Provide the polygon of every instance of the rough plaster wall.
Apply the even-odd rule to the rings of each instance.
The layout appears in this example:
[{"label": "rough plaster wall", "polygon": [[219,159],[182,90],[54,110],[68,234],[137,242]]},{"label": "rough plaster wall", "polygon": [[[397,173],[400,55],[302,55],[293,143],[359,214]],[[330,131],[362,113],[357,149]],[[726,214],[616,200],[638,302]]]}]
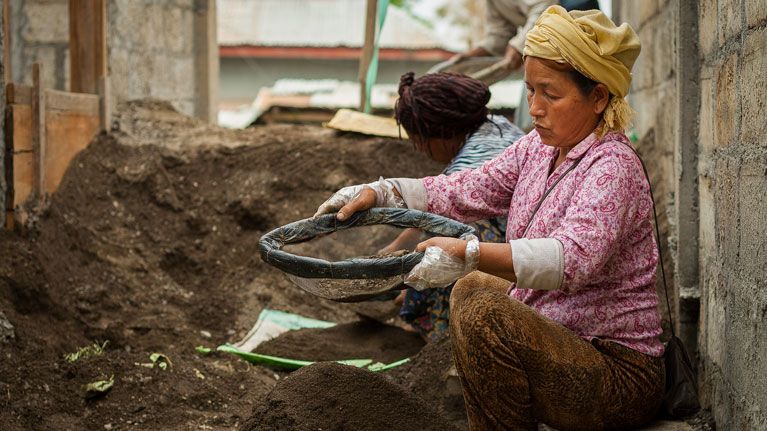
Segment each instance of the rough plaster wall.
[{"label": "rough plaster wall", "polygon": [[767,219],[767,65],[767,3],[763,0],[702,0],[699,4],[701,75],[699,182],[700,218],[700,259],[702,296],[701,327],[699,339],[701,358],[702,396],[705,404],[711,405],[718,425],[723,429],[767,429],[767,332],[764,327],[767,315],[767,241],[763,230]]},{"label": "rough plaster wall", "polygon": [[[677,93],[676,92],[674,63],[675,41],[675,20],[674,11],[668,0],[653,0],[631,1],[624,0],[614,2],[614,21],[629,23],[637,33],[642,45],[641,53],[634,66],[632,84],[629,101],[637,112],[633,129],[639,139],[637,149],[648,167],[657,206],[662,248],[670,297],[674,291],[674,258],[677,242],[674,223],[674,144],[676,137],[675,118]],[[661,300],[660,311],[667,316],[665,300]],[[663,287],[659,277],[658,291],[663,296]]]},{"label": "rough plaster wall", "polygon": [[[147,97],[161,98],[172,102],[177,109],[189,115],[195,115],[196,87],[194,31],[196,1],[190,0],[108,0],[108,44],[112,94],[114,104],[126,100]],[[32,63],[39,61],[43,67],[42,83],[44,87],[65,90],[69,89],[69,41],[68,0],[11,0],[11,14],[14,81],[31,84]]]}]

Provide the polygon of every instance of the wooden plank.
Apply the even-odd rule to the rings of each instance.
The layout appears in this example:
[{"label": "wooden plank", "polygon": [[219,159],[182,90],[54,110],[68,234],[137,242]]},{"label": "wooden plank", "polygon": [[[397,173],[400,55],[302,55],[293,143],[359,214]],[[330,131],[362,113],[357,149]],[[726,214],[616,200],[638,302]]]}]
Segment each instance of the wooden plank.
[{"label": "wooden plank", "polygon": [[[338,130],[355,132],[370,135],[396,138],[400,136],[400,130],[394,118],[382,117],[372,115],[347,109],[339,109],[334,117],[324,126]],[[404,129],[401,129],[402,138],[406,139],[407,135]]]},{"label": "wooden plank", "polygon": [[368,70],[373,54],[373,47],[375,36],[375,23],[377,12],[377,0],[367,0],[365,27],[364,43],[360,60],[359,69],[360,95],[360,100],[359,111],[363,111],[366,103],[366,92],[365,90]]},{"label": "wooden plank", "polygon": [[7,103],[23,104],[30,105],[32,104],[32,95],[33,89],[31,86],[9,82],[6,85],[6,97]]},{"label": "wooden plank", "polygon": [[81,113],[87,115],[99,115],[100,107],[99,96],[94,94],[74,93],[49,89],[44,90],[46,103],[45,106],[46,111],[56,110]]},{"label": "wooden plank", "polygon": [[11,202],[10,200],[11,209],[14,209],[29,199],[32,194],[35,183],[35,155],[31,152],[19,152],[12,155],[12,160],[13,168],[12,172],[13,182],[13,197]]},{"label": "wooden plank", "polygon": [[27,152],[34,152],[33,141],[33,137],[32,120],[33,122],[32,107],[29,105],[12,104],[7,107],[10,114],[10,123],[11,127],[10,134],[10,149],[12,153]]},{"label": "wooden plank", "polygon": [[48,146],[44,161],[45,177],[43,192],[49,194],[55,191],[71,161],[78,153],[88,145],[100,130],[100,117],[98,112],[89,114],[80,112],[53,110],[48,110],[46,114],[46,133]]},{"label": "wooden plank", "polygon": [[106,0],[69,0],[69,12],[70,34],[69,46],[70,58],[70,88],[72,92],[98,94],[98,79],[107,74],[106,21]]}]

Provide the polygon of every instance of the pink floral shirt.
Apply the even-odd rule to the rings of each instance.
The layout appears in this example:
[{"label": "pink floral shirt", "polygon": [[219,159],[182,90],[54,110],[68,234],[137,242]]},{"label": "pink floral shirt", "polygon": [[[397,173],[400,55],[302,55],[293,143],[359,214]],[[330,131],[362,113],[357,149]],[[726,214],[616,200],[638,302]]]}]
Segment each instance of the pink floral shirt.
[{"label": "pink floral shirt", "polygon": [[[542,143],[537,132],[533,131],[480,168],[462,171],[446,176],[427,177],[421,180],[427,192],[428,210],[466,223],[508,213],[507,242],[519,238],[554,238],[563,245],[564,276],[561,288],[557,290],[521,289],[512,284],[508,294],[544,315],[562,324],[587,340],[598,338],[614,341],[651,356],[662,356],[664,348],[658,337],[662,332],[655,286],[655,276],[658,257],[652,223],[652,206],[647,183],[640,163],[624,134],[611,133],[600,139],[591,134],[569,152],[566,160],[549,175],[559,150]],[[581,156],[583,160],[562,179],[544,201],[525,233],[529,218],[545,191]]]}]

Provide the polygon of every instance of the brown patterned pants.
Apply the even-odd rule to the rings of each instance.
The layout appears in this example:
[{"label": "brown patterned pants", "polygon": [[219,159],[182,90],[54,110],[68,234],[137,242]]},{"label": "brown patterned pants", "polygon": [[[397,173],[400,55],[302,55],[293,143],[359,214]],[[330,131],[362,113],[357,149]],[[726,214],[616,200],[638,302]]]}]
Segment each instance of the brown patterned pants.
[{"label": "brown patterned pants", "polygon": [[539,421],[562,431],[571,430],[628,429],[640,426],[653,418],[660,404],[664,386],[664,371],[663,358],[654,358],[615,343],[596,339],[591,344],[563,326],[541,315],[529,307],[505,294],[508,282],[484,273],[474,272],[460,280],[453,289],[450,301],[450,330],[456,367],[461,382],[471,430],[535,430]]}]

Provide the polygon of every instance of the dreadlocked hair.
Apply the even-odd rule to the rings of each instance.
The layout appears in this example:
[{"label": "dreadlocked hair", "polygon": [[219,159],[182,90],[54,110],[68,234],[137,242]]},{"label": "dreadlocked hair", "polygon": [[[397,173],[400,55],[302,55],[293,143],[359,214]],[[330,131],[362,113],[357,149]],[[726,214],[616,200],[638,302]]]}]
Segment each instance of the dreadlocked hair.
[{"label": "dreadlocked hair", "polygon": [[486,106],[490,99],[491,94],[487,86],[480,81],[464,75],[443,72],[427,74],[416,79],[412,71],[401,76],[398,91],[399,97],[395,104],[394,112],[397,124],[402,126],[410,136],[417,136],[423,139],[434,138],[448,139],[460,135],[470,136],[487,120],[488,110]]}]

